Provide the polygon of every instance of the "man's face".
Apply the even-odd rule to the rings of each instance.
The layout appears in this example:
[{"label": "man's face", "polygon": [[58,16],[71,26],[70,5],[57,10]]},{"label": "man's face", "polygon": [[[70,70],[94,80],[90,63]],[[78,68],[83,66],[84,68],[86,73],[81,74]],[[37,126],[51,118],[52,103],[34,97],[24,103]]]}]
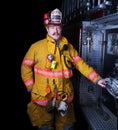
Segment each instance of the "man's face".
[{"label": "man's face", "polygon": [[56,41],[58,41],[60,39],[61,35],[62,27],[59,25],[49,25],[47,29],[48,35],[54,39]]}]

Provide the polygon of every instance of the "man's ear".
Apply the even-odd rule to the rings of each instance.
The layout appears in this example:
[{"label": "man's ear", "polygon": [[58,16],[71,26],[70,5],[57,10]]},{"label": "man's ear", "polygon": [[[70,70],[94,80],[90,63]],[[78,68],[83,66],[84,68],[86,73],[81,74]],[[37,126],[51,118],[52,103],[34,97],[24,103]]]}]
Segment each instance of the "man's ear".
[{"label": "man's ear", "polygon": [[45,27],[48,32],[48,26],[45,26]]}]

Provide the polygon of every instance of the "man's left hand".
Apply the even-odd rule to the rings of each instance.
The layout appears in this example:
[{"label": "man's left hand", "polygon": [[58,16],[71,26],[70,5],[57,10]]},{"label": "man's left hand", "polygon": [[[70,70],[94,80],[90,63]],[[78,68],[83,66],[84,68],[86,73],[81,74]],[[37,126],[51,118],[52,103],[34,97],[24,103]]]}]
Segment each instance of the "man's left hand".
[{"label": "man's left hand", "polygon": [[104,88],[106,88],[105,81],[104,79],[100,79],[98,82],[98,86],[99,85]]}]

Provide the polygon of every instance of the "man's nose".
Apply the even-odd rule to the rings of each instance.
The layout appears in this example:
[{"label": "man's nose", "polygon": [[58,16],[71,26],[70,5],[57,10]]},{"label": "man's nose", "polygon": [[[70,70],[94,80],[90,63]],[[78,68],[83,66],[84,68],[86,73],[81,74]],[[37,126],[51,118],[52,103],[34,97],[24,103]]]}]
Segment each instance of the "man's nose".
[{"label": "man's nose", "polygon": [[59,28],[55,27],[55,31],[58,31],[58,29]]}]

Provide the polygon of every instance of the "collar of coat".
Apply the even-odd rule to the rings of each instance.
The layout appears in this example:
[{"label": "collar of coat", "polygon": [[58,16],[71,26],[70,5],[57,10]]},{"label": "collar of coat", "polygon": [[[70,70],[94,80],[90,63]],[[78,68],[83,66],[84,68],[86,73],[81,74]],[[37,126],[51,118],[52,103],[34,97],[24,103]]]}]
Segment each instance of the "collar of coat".
[{"label": "collar of coat", "polygon": [[[48,35],[47,36],[46,38],[48,42],[47,47],[48,45],[48,50],[50,54],[54,54],[55,52],[56,47],[56,43],[55,40]],[[62,36],[59,42],[60,46],[59,45],[60,51],[64,48],[63,47],[65,44],[68,45],[68,39],[67,41],[66,37]]]}]

